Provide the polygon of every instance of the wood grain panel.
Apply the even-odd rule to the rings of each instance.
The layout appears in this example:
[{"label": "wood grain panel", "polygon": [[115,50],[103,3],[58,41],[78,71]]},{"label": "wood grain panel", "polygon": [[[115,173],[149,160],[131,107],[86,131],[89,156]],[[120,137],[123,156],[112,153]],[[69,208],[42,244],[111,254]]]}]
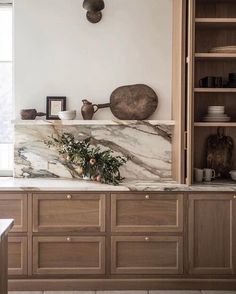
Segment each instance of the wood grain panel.
[{"label": "wood grain panel", "polygon": [[57,274],[61,275],[74,274],[105,274],[105,237],[76,237],[72,236],[70,237],[33,237],[33,274]]},{"label": "wood grain panel", "polygon": [[183,272],[183,246],[182,237],[156,237],[152,236],[148,237],[146,236],[138,237],[120,237],[112,237],[112,254],[111,265],[112,273],[121,274],[179,274]]},{"label": "wood grain panel", "polygon": [[0,218],[3,219],[14,219],[14,226],[11,232],[27,232],[27,194],[11,193],[0,193]]},{"label": "wood grain panel", "polygon": [[27,275],[27,237],[9,237],[8,241],[8,274],[11,275]]},{"label": "wood grain panel", "polygon": [[235,221],[235,212],[233,215],[233,207],[235,207],[233,195],[224,195],[220,194],[210,195],[205,194],[203,195],[190,195],[189,204],[189,251],[190,273],[199,274],[233,274],[235,270],[234,257],[235,251],[233,243],[233,236],[236,232]]},{"label": "wood grain panel", "polygon": [[183,195],[179,194],[178,195],[174,194],[134,194],[130,193],[120,195],[116,194],[112,194],[111,199],[111,209],[112,213],[111,218],[113,232],[181,232],[183,228]]},{"label": "wood grain panel", "polygon": [[200,1],[198,0],[197,3],[198,3],[196,7],[196,15],[198,18],[202,18],[206,17],[211,18],[235,18],[236,16],[236,4],[234,0],[219,0],[211,1],[213,0],[204,1]]},{"label": "wood grain panel", "polygon": [[33,232],[71,232],[76,231],[99,232],[105,232],[105,194],[69,194],[60,193],[56,194],[33,194]]}]

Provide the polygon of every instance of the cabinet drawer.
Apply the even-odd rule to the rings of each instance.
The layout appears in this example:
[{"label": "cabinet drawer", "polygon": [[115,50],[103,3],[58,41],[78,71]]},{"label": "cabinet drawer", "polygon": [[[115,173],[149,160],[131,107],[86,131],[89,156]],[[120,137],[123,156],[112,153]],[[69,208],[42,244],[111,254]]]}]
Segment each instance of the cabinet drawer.
[{"label": "cabinet drawer", "polygon": [[72,232],[76,231],[95,232],[105,232],[105,194],[64,194],[61,193],[57,194],[33,194],[33,232]]},{"label": "cabinet drawer", "polygon": [[14,226],[11,232],[27,232],[27,194],[7,193],[4,193],[0,194],[0,218],[3,219],[14,219]]},{"label": "cabinet drawer", "polygon": [[69,274],[69,275],[78,274],[105,274],[105,237],[68,237],[65,236],[61,237],[33,237],[33,274],[60,274],[64,275]]},{"label": "cabinet drawer", "polygon": [[27,275],[27,237],[9,237],[8,240],[8,274],[11,275]]},{"label": "cabinet drawer", "polygon": [[124,194],[120,195],[116,194],[112,194],[111,207],[111,226],[113,232],[182,232],[183,228],[183,195],[179,194],[178,195],[162,194]]},{"label": "cabinet drawer", "polygon": [[211,194],[204,193],[200,194],[189,194],[189,232],[188,236],[189,240],[189,273],[199,275],[213,274],[226,275],[235,274],[235,260],[236,252],[235,248],[236,224],[236,202],[233,194],[223,193],[224,194],[218,193]]},{"label": "cabinet drawer", "polygon": [[183,244],[182,237],[148,237],[144,236],[130,237],[117,237],[112,237],[112,244],[111,271],[115,274],[179,274],[183,273]]}]

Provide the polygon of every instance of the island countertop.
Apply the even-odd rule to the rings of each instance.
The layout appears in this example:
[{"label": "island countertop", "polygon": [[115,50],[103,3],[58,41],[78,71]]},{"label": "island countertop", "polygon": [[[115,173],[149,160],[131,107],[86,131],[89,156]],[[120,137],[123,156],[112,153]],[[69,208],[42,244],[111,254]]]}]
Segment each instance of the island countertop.
[{"label": "island countertop", "polygon": [[82,192],[86,191],[107,192],[119,192],[138,191],[143,192],[147,191],[154,192],[196,192],[200,191],[219,192],[236,192],[236,184],[225,184],[219,185],[215,184],[205,185],[206,184],[189,186],[183,184],[179,184],[173,181],[167,182],[145,181],[126,181],[118,186],[108,185],[103,184],[89,181],[79,180],[53,179],[28,179],[10,178],[0,177],[0,191],[11,191],[15,192],[20,191],[30,192],[45,191],[75,191]]}]

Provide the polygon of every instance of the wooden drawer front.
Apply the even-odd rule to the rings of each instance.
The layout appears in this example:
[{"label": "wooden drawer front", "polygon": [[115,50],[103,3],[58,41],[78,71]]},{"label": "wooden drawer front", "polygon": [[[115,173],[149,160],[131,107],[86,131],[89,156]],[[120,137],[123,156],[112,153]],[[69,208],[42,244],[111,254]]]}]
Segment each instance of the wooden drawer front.
[{"label": "wooden drawer front", "polygon": [[8,271],[9,275],[27,275],[27,237],[9,237],[8,240]]},{"label": "wooden drawer front", "polygon": [[33,197],[33,232],[46,232],[50,231],[57,232],[71,232],[75,231],[98,232],[105,232],[105,194],[86,194],[82,195],[74,194],[35,194]]},{"label": "wooden drawer front", "polygon": [[98,274],[105,274],[105,237],[34,237],[33,242],[33,273],[36,274]]},{"label": "wooden drawer front", "polygon": [[189,197],[189,270],[191,274],[235,274],[235,261],[236,251],[234,241],[235,243],[236,229],[236,203],[234,196],[226,193],[227,194],[190,194]]},{"label": "wooden drawer front", "polygon": [[183,195],[149,194],[121,194],[123,195],[113,194],[111,202],[112,210],[112,231],[115,232],[182,232],[183,228]]},{"label": "wooden drawer front", "polygon": [[112,256],[111,261],[112,273],[117,274],[179,274],[183,272],[183,246],[182,237],[119,237],[112,237]]},{"label": "wooden drawer front", "polygon": [[24,194],[23,194],[2,193],[1,195],[0,193],[0,218],[3,219],[14,219],[14,226],[11,232],[27,232],[27,196],[28,195]]}]

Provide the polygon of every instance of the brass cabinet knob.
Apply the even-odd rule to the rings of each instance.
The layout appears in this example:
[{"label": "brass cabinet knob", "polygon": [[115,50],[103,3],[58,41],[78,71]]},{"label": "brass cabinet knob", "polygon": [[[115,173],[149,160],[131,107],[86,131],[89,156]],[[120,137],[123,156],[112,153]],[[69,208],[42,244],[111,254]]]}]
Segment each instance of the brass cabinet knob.
[{"label": "brass cabinet knob", "polygon": [[71,195],[67,195],[66,197],[69,201],[72,197]]},{"label": "brass cabinet knob", "polygon": [[236,199],[236,195],[234,195],[233,198]]},{"label": "brass cabinet knob", "polygon": [[146,195],[145,198],[145,199],[149,200],[147,199],[150,199],[150,195]]},{"label": "brass cabinet knob", "polygon": [[151,239],[149,237],[145,237],[145,241],[149,241]]},{"label": "brass cabinet knob", "polygon": [[67,242],[71,242],[71,238],[69,237],[67,237],[66,240]]}]

